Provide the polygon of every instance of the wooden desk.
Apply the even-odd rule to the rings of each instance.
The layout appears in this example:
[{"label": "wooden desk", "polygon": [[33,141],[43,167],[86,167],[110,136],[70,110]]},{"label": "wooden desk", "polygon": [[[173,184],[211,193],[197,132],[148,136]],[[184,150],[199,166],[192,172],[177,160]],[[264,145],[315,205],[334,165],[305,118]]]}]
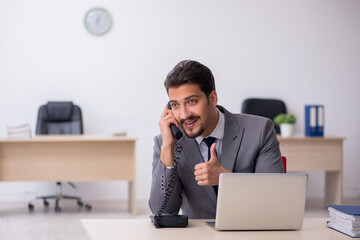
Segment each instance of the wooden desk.
[{"label": "wooden desk", "polygon": [[149,219],[82,219],[81,221],[91,240],[117,240],[121,239],[132,240],[179,240],[196,239],[219,240],[233,240],[237,239],[256,240],[287,240],[291,239],[302,240],[336,240],[351,239],[351,238],[334,230],[327,228],[326,223],[328,219],[324,218],[305,218],[302,229],[298,231],[217,231],[206,225],[205,220],[189,220],[189,224],[187,228],[168,228],[156,229]]},{"label": "wooden desk", "polygon": [[279,137],[281,154],[287,158],[287,171],[325,171],[325,198],[326,204],[342,204],[343,192],[343,142],[344,138],[316,137],[302,137],[284,138]]},{"label": "wooden desk", "polygon": [[136,139],[128,137],[112,137],[79,135],[46,135],[42,136],[37,136],[31,139],[12,139],[0,138],[0,181],[102,181],[125,180],[129,182],[129,208],[132,213],[136,214],[135,163],[135,145]]}]

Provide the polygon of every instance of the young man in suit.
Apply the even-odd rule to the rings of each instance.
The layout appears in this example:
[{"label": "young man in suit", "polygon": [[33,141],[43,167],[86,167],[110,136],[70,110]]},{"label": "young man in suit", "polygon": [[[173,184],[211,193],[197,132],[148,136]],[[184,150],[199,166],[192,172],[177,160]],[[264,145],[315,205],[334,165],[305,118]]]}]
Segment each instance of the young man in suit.
[{"label": "young man in suit", "polygon": [[[171,110],[165,107],[161,115],[159,123],[161,134],[154,138],[154,146],[152,180],[149,206],[155,215],[161,207],[164,213],[177,214],[180,208],[190,218],[206,218],[211,219],[215,218],[217,195],[217,188],[220,173],[242,172],[246,173],[283,172],[280,149],[272,121],[266,118],[243,114],[232,114],[222,107],[217,105],[218,100],[215,85],[214,78],[210,69],[198,62],[189,60],[185,60],[177,64],[167,77],[164,84],[168,94]],[[185,135],[177,141],[173,136],[169,124],[175,124]],[[163,204],[168,184],[172,184],[167,204]]]}]

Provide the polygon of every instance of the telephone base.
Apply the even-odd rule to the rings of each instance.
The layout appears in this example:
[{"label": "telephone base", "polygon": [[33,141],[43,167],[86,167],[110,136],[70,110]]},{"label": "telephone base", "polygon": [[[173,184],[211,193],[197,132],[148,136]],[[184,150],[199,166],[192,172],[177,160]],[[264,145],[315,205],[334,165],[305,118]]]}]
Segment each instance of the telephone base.
[{"label": "telephone base", "polygon": [[150,216],[151,220],[154,224],[156,228],[171,227],[175,228],[186,227],[188,224],[188,216],[184,215],[172,215],[168,214],[170,215],[163,215],[155,217],[156,216],[152,215]]}]

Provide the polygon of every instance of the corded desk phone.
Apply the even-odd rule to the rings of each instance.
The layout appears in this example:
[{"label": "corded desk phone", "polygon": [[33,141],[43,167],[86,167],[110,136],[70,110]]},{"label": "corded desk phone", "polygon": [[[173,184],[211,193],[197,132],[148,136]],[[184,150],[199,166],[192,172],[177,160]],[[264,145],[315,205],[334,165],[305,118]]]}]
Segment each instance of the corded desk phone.
[{"label": "corded desk phone", "polygon": [[[169,200],[174,186],[176,181],[177,162],[178,158],[175,153],[174,158],[174,163],[170,173],[168,182],[167,187],[165,191],[165,195],[163,199],[159,209],[155,215],[150,216],[151,220],[154,224],[156,228],[171,227],[186,227],[188,224],[188,216],[184,215],[180,215],[164,214],[167,205]],[[177,128],[175,124],[171,123],[170,126],[172,133],[173,137],[178,140],[183,136],[182,132]],[[168,109],[172,109],[170,103],[168,103]]]}]

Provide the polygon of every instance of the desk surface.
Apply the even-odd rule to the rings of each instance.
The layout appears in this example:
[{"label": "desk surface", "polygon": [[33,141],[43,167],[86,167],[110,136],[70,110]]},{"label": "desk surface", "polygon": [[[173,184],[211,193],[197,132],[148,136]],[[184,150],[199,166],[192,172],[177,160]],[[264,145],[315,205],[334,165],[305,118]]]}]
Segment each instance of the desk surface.
[{"label": "desk surface", "polygon": [[0,181],[90,181],[135,180],[135,150],[136,138],[112,136],[82,135],[45,135],[43,136],[37,136],[31,139],[0,139]]},{"label": "desk surface", "polygon": [[316,141],[341,141],[345,140],[345,137],[336,137],[332,136],[318,137],[309,137],[301,135],[294,135],[293,137],[285,138],[280,136],[282,135],[277,135],[277,137],[279,140],[280,141],[288,141],[286,142],[295,141],[309,141],[307,142]]},{"label": "desk surface", "polygon": [[99,142],[104,141],[133,141],[137,140],[137,139],[133,137],[123,136],[113,136],[93,135],[37,135],[29,139],[23,138],[14,138],[0,137],[0,143],[12,142],[12,143],[16,142],[20,143],[25,142],[91,142],[95,141]]},{"label": "desk surface", "polygon": [[205,220],[189,220],[189,226],[186,228],[170,228],[156,229],[149,219],[82,219],[81,221],[91,240],[110,240],[127,239],[125,240],[139,239],[144,240],[149,239],[153,240],[200,239],[212,240],[245,239],[250,240],[254,239],[279,240],[287,240],[292,239],[303,240],[301,239],[331,240],[352,239],[349,237],[326,227],[327,218],[305,218],[304,221],[303,228],[298,231],[217,231],[206,225]]},{"label": "desk surface", "polygon": [[342,137],[312,137],[296,136],[289,138],[283,138],[279,136],[278,137],[280,144],[280,150],[283,156],[287,157],[287,171],[325,171],[325,203],[332,204],[342,204],[343,182],[343,141],[346,139]]},{"label": "desk surface", "polygon": [[136,178],[135,169],[135,152],[136,138],[124,136],[73,135],[44,135],[42,136],[36,136],[30,139],[16,139],[0,138],[0,181],[103,181],[117,181],[126,180],[129,184],[129,206],[132,212],[136,214],[136,195],[135,182]]}]

